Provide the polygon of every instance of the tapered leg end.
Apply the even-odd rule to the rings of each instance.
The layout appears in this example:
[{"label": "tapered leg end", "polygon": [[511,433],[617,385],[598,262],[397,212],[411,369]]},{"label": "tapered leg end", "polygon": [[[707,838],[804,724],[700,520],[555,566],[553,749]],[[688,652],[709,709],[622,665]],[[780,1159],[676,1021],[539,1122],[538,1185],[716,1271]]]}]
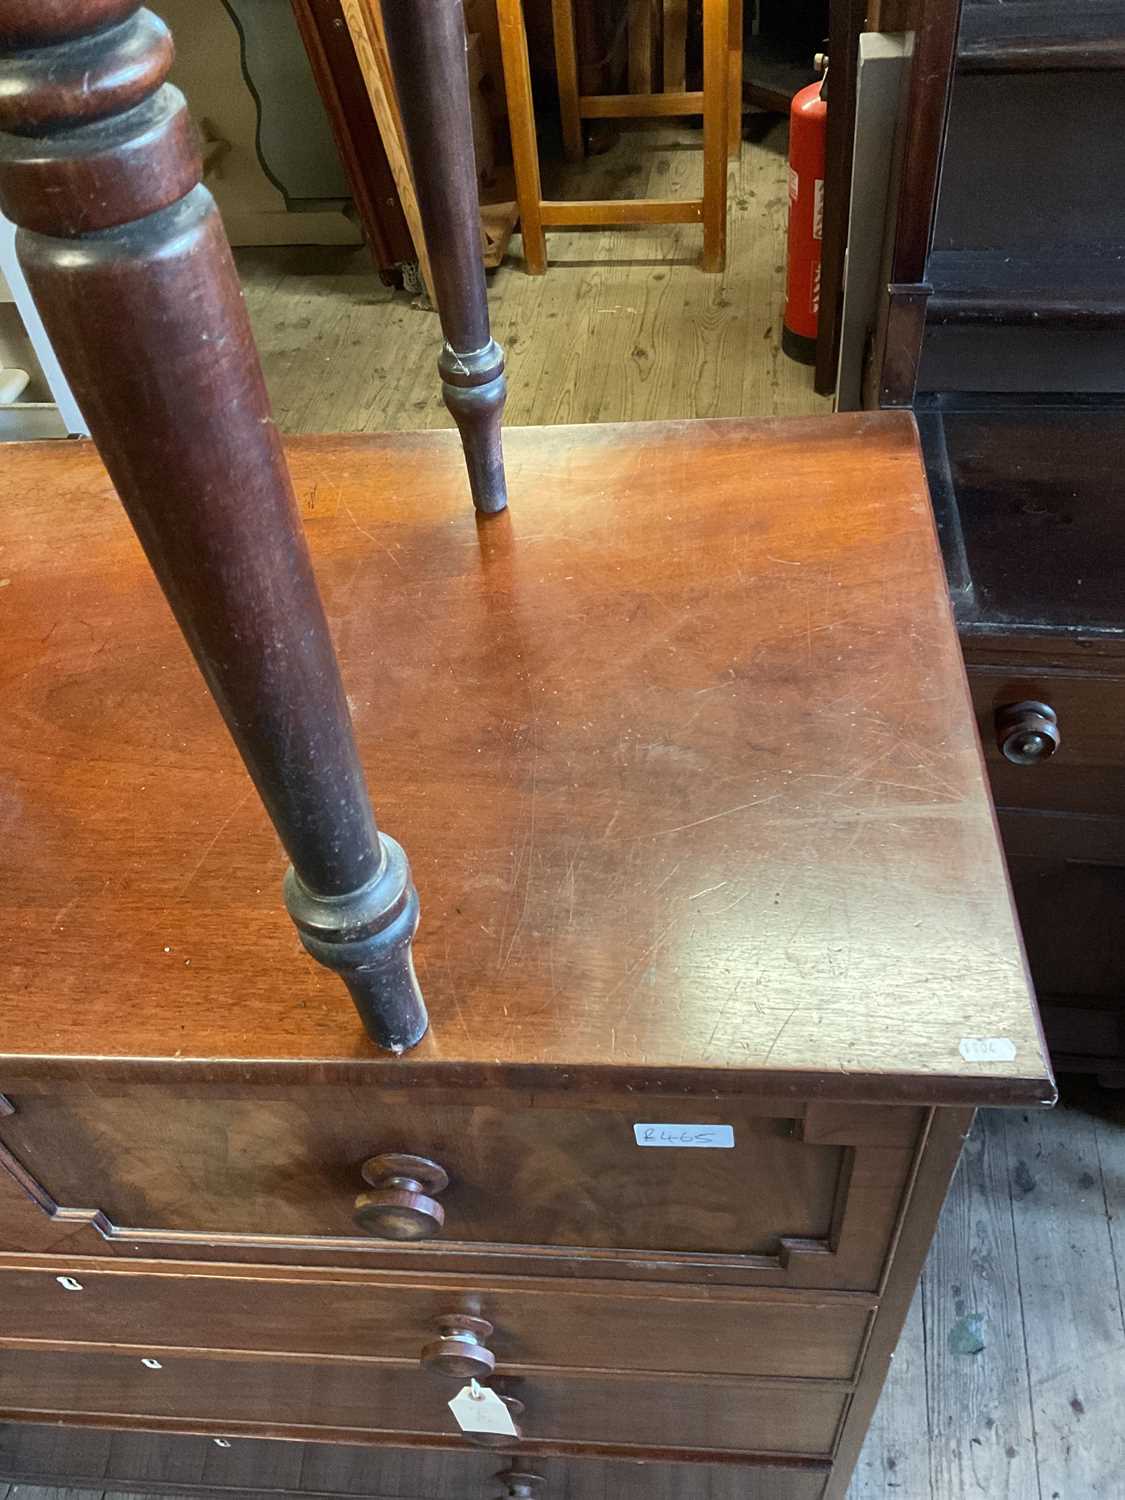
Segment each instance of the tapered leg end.
[{"label": "tapered leg end", "polygon": [[460,431],[474,506],[480,513],[491,514],[504,510],[508,502],[502,450],[501,421],[507,392],[503,352],[494,341],[482,350],[467,354],[458,353],[446,345],[439,360],[444,400]]},{"label": "tapered leg end", "polygon": [[398,1055],[412,1047],[425,1035],[429,1020],[413,966],[412,943],[419,922],[419,902],[405,853],[397,842],[380,832],[383,861],[379,874],[361,890],[342,896],[325,897],[309,891],[292,868],[284,881],[285,902],[304,946],[314,959],[340,974],[348,988],[367,1033],[378,1046]]}]

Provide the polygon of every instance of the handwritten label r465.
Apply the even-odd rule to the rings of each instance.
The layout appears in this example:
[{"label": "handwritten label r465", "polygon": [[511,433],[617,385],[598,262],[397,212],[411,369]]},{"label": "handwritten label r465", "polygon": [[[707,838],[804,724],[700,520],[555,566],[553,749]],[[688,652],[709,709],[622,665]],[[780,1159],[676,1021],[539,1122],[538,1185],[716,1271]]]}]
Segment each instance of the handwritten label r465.
[{"label": "handwritten label r465", "polygon": [[714,1148],[727,1149],[735,1147],[733,1126],[721,1124],[637,1123],[633,1126],[636,1145],[644,1147],[687,1148]]}]

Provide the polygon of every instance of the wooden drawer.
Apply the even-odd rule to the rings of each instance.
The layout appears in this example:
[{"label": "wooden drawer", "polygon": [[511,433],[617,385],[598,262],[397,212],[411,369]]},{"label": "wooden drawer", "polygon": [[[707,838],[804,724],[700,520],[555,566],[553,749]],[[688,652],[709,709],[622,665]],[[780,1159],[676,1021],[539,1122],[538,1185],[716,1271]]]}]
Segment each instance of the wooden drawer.
[{"label": "wooden drawer", "polygon": [[221,1447],[209,1436],[37,1424],[0,1424],[0,1481],[133,1492],[170,1487],[189,1494],[260,1495],[362,1496],[366,1500],[500,1500],[506,1489],[497,1474],[523,1463],[545,1481],[538,1500],[768,1500],[820,1500],[827,1472],[823,1464],[786,1465],[593,1459],[537,1456],[531,1461],[483,1451],[405,1449],[249,1438],[224,1439]]},{"label": "wooden drawer", "polygon": [[157,1271],[137,1274],[96,1269],[96,1263],[53,1261],[41,1270],[0,1269],[1,1345],[29,1341],[131,1346],[144,1352],[177,1349],[235,1350],[416,1363],[446,1313],[470,1313],[494,1324],[487,1341],[501,1371],[546,1367],[748,1376],[854,1378],[873,1302],[869,1298],[847,1294],[740,1292],[685,1287],[659,1296],[650,1288],[586,1283],[570,1291],[556,1280],[489,1282],[449,1276],[435,1286],[400,1277],[340,1273],[332,1280],[296,1272],[267,1279],[199,1267],[187,1275]]},{"label": "wooden drawer", "polygon": [[[172,1421],[182,1428],[310,1437],[461,1440],[447,1401],[459,1385],[416,1369],[353,1362],[207,1357],[175,1353],[159,1356],[84,1350],[8,1351],[0,1365],[0,1415],[100,1416]],[[683,1378],[539,1373],[493,1382],[497,1389],[525,1403],[521,1424],[529,1452],[539,1443],[630,1449],[682,1450],[829,1457],[848,1398],[846,1389],[812,1382],[729,1381],[709,1377]]]},{"label": "wooden drawer", "polygon": [[[167,1253],[180,1245],[188,1257],[268,1259],[271,1250],[307,1265],[321,1255],[334,1265],[366,1261],[456,1271],[491,1260],[493,1270],[741,1282],[870,1290],[878,1285],[924,1112],[907,1108],[851,1108],[827,1130],[806,1128],[805,1108],[731,1100],[571,1099],[564,1095],[437,1095],[313,1085],[290,1090],[231,1085],[166,1088],[145,1084],[98,1091],[61,1083],[20,1088],[7,1084],[17,1111],[0,1122],[0,1137],[49,1212],[56,1204],[96,1225],[121,1253]],[[407,1152],[439,1161],[449,1175],[441,1237],[412,1245],[372,1239],[359,1233],[352,1216],[364,1159],[383,1152]],[[734,1130],[731,1150],[639,1147],[633,1127],[655,1115],[659,1122],[725,1124]]]},{"label": "wooden drawer", "polygon": [[[995,803],[1004,808],[1080,812],[1104,815],[1125,815],[1125,677],[1007,665],[995,667],[970,663],[968,672]],[[1025,701],[1043,701],[1056,711],[1061,739],[1058,750],[1048,760],[1028,765],[1016,765],[1004,758],[998,744],[995,725],[997,709]]]}]

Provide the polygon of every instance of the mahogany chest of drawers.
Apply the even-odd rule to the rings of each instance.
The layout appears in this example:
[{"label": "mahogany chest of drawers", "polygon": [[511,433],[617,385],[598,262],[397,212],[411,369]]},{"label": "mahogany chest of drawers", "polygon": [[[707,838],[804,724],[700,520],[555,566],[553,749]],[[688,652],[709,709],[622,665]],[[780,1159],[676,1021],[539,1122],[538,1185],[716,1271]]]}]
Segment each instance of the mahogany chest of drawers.
[{"label": "mahogany chest of drawers", "polygon": [[[379,1496],[824,1500],[844,1493],[975,1105],[1052,1100],[910,416],[885,414],[826,420],[513,430],[506,439],[514,509],[481,528],[462,506],[459,450],[451,434],[295,441],[288,452],[360,737],[387,826],[409,846],[424,910],[416,953],[432,1030],[405,1058],[375,1053],[333,977],[306,960],[275,899],[281,855],[91,449],[12,449],[0,483],[5,643],[2,796],[7,861],[0,986],[0,1477],[129,1487]],[[483,1450],[462,1433],[447,1403],[471,1377],[517,1404],[519,1436]]]}]

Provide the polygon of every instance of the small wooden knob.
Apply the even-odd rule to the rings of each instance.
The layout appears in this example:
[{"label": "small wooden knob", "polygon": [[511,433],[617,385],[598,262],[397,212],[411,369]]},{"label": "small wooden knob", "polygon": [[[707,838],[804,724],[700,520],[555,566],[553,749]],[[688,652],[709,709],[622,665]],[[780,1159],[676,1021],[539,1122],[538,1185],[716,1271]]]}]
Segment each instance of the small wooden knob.
[{"label": "small wooden knob", "polygon": [[442,1192],[449,1184],[449,1178],[441,1166],[429,1159],[399,1153],[386,1153],[368,1159],[361,1168],[362,1176],[373,1190],[359,1194],[355,1201],[355,1223],[365,1232],[378,1238],[400,1241],[413,1241],[431,1238],[438,1234],[444,1223],[444,1211],[433,1195]]},{"label": "small wooden knob", "polygon": [[1006,759],[1015,765],[1032,765],[1042,762],[1054,754],[1060,743],[1060,735],[1056,713],[1048,704],[1030,700],[997,708],[995,722],[998,746]]},{"label": "small wooden knob", "polygon": [[505,1486],[503,1494],[504,1500],[537,1500],[543,1493],[547,1481],[541,1476],[531,1472],[509,1469],[499,1473],[494,1477]]},{"label": "small wooden knob", "polygon": [[420,1357],[423,1367],[438,1375],[461,1379],[475,1378],[482,1381],[494,1372],[496,1361],[495,1356],[483,1343],[492,1333],[493,1327],[489,1321],[458,1313],[441,1316],[437,1321],[439,1337],[423,1346]]},{"label": "small wooden knob", "polygon": [[502,1448],[510,1446],[522,1438],[522,1433],[519,1428],[518,1419],[525,1409],[524,1403],[515,1398],[501,1395],[500,1399],[510,1412],[517,1429],[515,1437],[500,1433],[471,1432],[467,1431],[462,1434],[465,1440],[477,1446],[489,1448]]}]

